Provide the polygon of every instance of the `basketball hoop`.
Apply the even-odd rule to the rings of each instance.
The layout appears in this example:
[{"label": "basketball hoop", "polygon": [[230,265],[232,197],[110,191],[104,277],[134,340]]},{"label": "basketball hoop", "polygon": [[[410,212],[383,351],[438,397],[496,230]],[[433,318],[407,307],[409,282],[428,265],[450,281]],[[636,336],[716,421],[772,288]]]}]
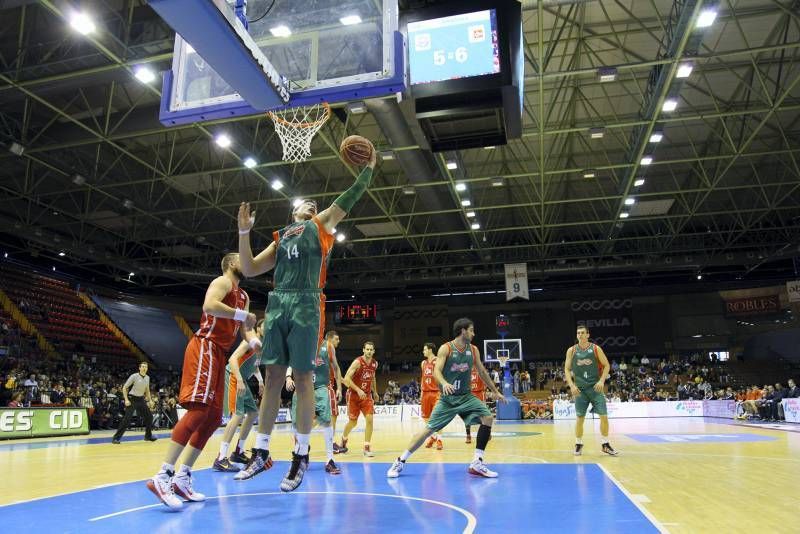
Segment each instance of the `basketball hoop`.
[{"label": "basketball hoop", "polygon": [[291,108],[274,112],[270,111],[266,113],[274,123],[276,132],[280,138],[283,149],[283,160],[296,163],[305,161],[311,154],[311,142],[314,136],[327,121],[332,113],[328,103],[324,102],[308,106]]},{"label": "basketball hoop", "polygon": [[509,356],[502,356],[498,355],[497,358],[497,359],[500,364],[501,368],[505,368],[506,366],[506,364],[509,358]]}]

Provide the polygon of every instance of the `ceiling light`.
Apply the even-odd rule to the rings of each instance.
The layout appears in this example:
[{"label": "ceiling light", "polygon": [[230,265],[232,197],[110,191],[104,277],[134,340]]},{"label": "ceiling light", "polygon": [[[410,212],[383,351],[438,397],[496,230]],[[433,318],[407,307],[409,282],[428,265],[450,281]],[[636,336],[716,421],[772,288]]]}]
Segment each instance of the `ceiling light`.
[{"label": "ceiling light", "polygon": [[333,228],[331,231],[331,234],[336,234],[337,232],[337,228]]},{"label": "ceiling light", "polygon": [[656,143],[660,142],[663,138],[663,133],[658,131],[652,133],[649,140],[652,143]]},{"label": "ceiling light", "polygon": [[63,257],[65,256],[65,252],[62,251],[58,253],[58,256]]},{"label": "ceiling light", "polygon": [[466,217],[469,218],[475,217],[475,212],[473,211],[469,211],[467,212],[466,213]]},{"label": "ceiling light", "polygon": [[472,230],[476,230],[480,229],[480,224],[476,222],[471,224],[471,228]]},{"label": "ceiling light", "polygon": [[662,107],[662,111],[666,112],[670,112],[674,111],[677,107],[678,103],[677,99],[673,99],[671,98],[666,100],[665,100]]},{"label": "ceiling light", "polygon": [[653,160],[653,157],[648,155],[641,158],[640,164],[645,166],[648,165],[652,164]]},{"label": "ceiling light", "polygon": [[595,128],[590,128],[589,133],[590,131],[590,138],[595,139],[599,139],[604,137],[604,130],[606,130],[602,127],[593,127]]},{"label": "ceiling light", "polygon": [[446,162],[446,168],[450,170],[454,170],[458,168],[458,166],[456,162],[452,160]]},{"label": "ceiling light", "polygon": [[629,213],[625,212],[621,212],[619,216],[620,218],[624,219],[629,217]]},{"label": "ceiling light", "polygon": [[15,155],[20,156],[24,153],[25,149],[26,148],[22,145],[18,143],[14,142],[12,142],[9,148],[9,151]]},{"label": "ceiling light", "polygon": [[140,66],[135,69],[134,74],[139,81],[143,83],[151,83],[156,79],[156,75],[149,67],[145,66]]},{"label": "ceiling light", "polygon": [[467,199],[461,201],[461,205],[464,207],[468,207],[471,206],[471,201]]},{"label": "ceiling light", "polygon": [[346,238],[345,234],[341,233],[337,233],[336,237],[336,241],[339,242],[343,242]]},{"label": "ceiling light", "polygon": [[167,219],[168,220],[165,220],[164,224],[167,228],[171,228],[175,225],[174,224],[171,220]]},{"label": "ceiling light", "polygon": [[278,179],[276,179],[272,181],[271,186],[273,190],[278,191],[284,187],[284,184]]},{"label": "ceiling light", "polygon": [[685,78],[689,77],[692,72],[693,68],[693,63],[684,63],[679,65],[676,75],[676,78]]},{"label": "ceiling light", "polygon": [[384,151],[379,151],[379,155],[382,160],[394,160],[395,158],[394,152],[391,150],[382,150]]},{"label": "ceiling light", "polygon": [[123,206],[128,209],[132,209],[134,206],[134,202],[128,199],[127,199],[123,202]]},{"label": "ceiling light", "polygon": [[717,11],[711,8],[702,10],[698,17],[696,25],[697,28],[704,28],[709,26],[713,24],[717,16]]},{"label": "ceiling light", "polygon": [[702,274],[697,274],[696,278],[698,279],[696,280],[702,280],[703,277]]},{"label": "ceiling light", "polygon": [[504,185],[504,181],[502,178],[498,177],[492,181],[492,186],[495,187],[499,187]]},{"label": "ceiling light", "polygon": [[414,195],[416,191],[414,187],[412,186],[406,186],[402,188],[402,193],[405,195]]},{"label": "ceiling light", "polygon": [[639,178],[634,181],[634,187],[639,187],[645,184],[645,179],[643,178]]},{"label": "ceiling light", "polygon": [[583,176],[585,178],[595,178],[596,176],[596,171],[592,169],[589,169],[584,171]]},{"label": "ceiling light", "polygon": [[296,208],[300,206],[303,202],[303,199],[297,198],[293,200],[292,204],[294,208]]},{"label": "ceiling light", "polygon": [[215,142],[218,146],[222,148],[228,148],[231,144],[231,140],[229,136],[224,133],[220,133],[215,138]]},{"label": "ceiling light", "polygon": [[134,272],[130,272],[128,276],[131,277],[135,276],[135,273]]},{"label": "ceiling light", "polygon": [[635,199],[633,197],[629,197],[625,199],[624,204],[629,206],[634,204],[635,203]]},{"label": "ceiling light", "polygon": [[456,191],[462,192],[466,190],[467,188],[466,184],[462,182],[458,182],[460,183],[456,183],[455,187]]},{"label": "ceiling light", "polygon": [[275,37],[289,37],[292,33],[288,26],[283,25],[275,27],[269,29],[270,33]]},{"label": "ceiling light", "polygon": [[56,267],[54,265],[52,268],[53,269],[51,270],[55,272],[56,271]]},{"label": "ceiling light", "polygon": [[257,166],[258,164],[256,160],[255,159],[251,157],[247,157],[244,161],[243,163],[246,168],[251,169]]},{"label": "ceiling light", "polygon": [[600,82],[611,82],[616,80],[617,76],[617,69],[613,67],[602,67],[598,69],[598,77]]},{"label": "ceiling light", "polygon": [[363,101],[357,101],[353,102],[349,102],[346,106],[347,113],[356,114],[363,114],[367,112],[367,107]]},{"label": "ceiling light", "polygon": [[80,12],[75,12],[70,18],[70,24],[73,29],[82,35],[86,35],[95,31],[96,27],[94,23],[88,15]]},{"label": "ceiling light", "polygon": [[360,16],[356,14],[350,15],[339,18],[341,24],[346,25],[353,25],[358,24],[362,22],[362,20]]},{"label": "ceiling light", "polygon": [[86,182],[86,178],[81,175],[77,174],[73,177],[72,182],[75,184],[81,186],[85,184]]}]

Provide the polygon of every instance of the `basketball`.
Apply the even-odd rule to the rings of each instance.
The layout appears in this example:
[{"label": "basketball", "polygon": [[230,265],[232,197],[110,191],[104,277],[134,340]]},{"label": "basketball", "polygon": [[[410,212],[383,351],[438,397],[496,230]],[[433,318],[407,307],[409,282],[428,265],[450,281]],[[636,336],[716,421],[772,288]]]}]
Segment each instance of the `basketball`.
[{"label": "basketball", "polygon": [[355,166],[364,166],[371,160],[374,150],[372,143],[367,139],[361,136],[356,135],[352,135],[345,138],[340,145],[340,153],[342,158],[348,163]]}]

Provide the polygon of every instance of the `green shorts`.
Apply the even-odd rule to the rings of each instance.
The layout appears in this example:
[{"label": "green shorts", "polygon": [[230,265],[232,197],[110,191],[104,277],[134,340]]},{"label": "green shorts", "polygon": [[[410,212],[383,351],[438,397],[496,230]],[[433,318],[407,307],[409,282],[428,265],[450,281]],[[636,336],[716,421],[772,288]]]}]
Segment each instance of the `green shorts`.
[{"label": "green shorts", "polygon": [[235,375],[226,368],[225,379],[225,390],[224,415],[229,416],[234,414],[241,416],[251,412],[258,412],[258,407],[248,384],[245,381],[245,391],[241,394],[237,392]]},{"label": "green shorts", "polygon": [[318,290],[300,291],[286,291],[276,290],[269,293],[266,315],[261,364],[290,366],[297,372],[307,372],[314,370],[317,352],[325,325],[325,296]]},{"label": "green shorts", "polygon": [[475,424],[479,423],[481,417],[491,417],[492,415],[486,404],[470,393],[462,395],[441,395],[434,408],[427,423],[427,427],[432,430],[438,432],[450,423],[456,416],[460,416],[467,425]]},{"label": "green shorts", "polygon": [[592,405],[593,412],[598,415],[607,415],[608,411],[607,412],[606,398],[604,394],[596,391],[591,387],[583,389],[580,389],[580,393],[575,399],[576,416],[581,417],[585,417],[589,404]]},{"label": "green shorts", "polygon": [[[331,421],[331,408],[330,403],[329,390],[327,386],[314,389],[315,403],[315,416],[318,424],[325,426],[329,425]],[[295,400],[297,395],[295,391],[292,398],[291,409],[291,415],[292,425],[294,426],[296,422],[296,407]]]}]

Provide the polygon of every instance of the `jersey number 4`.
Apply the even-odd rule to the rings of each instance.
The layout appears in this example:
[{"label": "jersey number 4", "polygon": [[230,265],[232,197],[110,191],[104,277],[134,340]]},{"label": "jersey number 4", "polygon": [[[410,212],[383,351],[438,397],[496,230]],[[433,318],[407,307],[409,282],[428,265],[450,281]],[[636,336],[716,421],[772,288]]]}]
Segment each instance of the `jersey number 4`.
[{"label": "jersey number 4", "polygon": [[288,259],[291,260],[294,258],[298,258],[299,257],[299,253],[297,245],[296,244],[286,248]]}]

